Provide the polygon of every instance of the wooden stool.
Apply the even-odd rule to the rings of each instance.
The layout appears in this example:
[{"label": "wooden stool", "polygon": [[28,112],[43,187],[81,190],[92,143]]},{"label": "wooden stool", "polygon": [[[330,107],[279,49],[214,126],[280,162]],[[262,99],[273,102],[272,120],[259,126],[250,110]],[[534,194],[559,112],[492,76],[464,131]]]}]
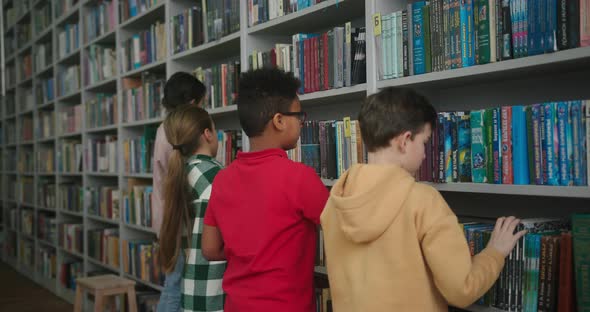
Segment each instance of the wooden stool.
[{"label": "wooden stool", "polygon": [[110,308],[114,308],[113,300],[108,300],[110,296],[127,294],[130,312],[137,312],[135,288],[135,281],[134,281],[111,274],[84,278],[80,278],[76,279],[76,295],[74,308],[74,312],[82,312],[82,302],[84,291],[87,291],[95,296],[95,305],[94,310],[95,312],[104,311],[105,306],[104,306],[106,299]]}]

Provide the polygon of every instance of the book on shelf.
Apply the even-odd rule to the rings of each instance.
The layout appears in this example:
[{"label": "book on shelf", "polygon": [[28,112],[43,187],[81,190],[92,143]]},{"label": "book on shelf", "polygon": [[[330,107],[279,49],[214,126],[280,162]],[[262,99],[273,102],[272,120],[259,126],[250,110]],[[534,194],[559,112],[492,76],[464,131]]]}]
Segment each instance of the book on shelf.
[{"label": "book on shelf", "polygon": [[36,133],[38,138],[52,138],[55,134],[55,110],[40,110],[38,113],[38,118],[37,129]]},{"label": "book on shelf", "polygon": [[21,233],[32,236],[33,235],[34,227],[34,211],[30,209],[22,209],[21,207],[20,225],[20,229]]},{"label": "book on shelf", "polygon": [[34,158],[34,154],[32,150],[23,148],[18,158],[18,164],[17,169],[19,173],[33,172],[34,170],[34,164],[33,160]]},{"label": "book on shelf", "polygon": [[125,172],[130,174],[143,173],[149,173],[153,172],[153,157],[155,141],[157,130],[157,126],[146,126],[143,131],[142,135],[127,139],[123,143],[123,155]]},{"label": "book on shelf", "polygon": [[29,111],[33,109],[35,104],[34,102],[34,98],[33,89],[30,87],[26,87],[23,89],[18,89],[17,92],[17,96],[18,104],[20,108],[20,112]]},{"label": "book on shelf", "polygon": [[54,243],[57,241],[57,219],[55,215],[51,215],[47,213],[39,213],[37,223],[38,227],[37,228],[37,236],[38,238],[47,242]]},{"label": "book on shelf", "polygon": [[119,0],[120,23],[123,23],[131,18],[142,14],[156,6],[162,2],[162,0],[154,0],[144,1],[140,2],[136,0]]},{"label": "book on shelf", "polygon": [[47,42],[41,43],[37,45],[34,51],[34,69],[36,73],[37,73],[44,69],[53,64],[53,56],[52,51],[53,47],[52,44],[52,40]]},{"label": "book on shelf", "polygon": [[80,64],[75,65],[63,66],[58,67],[57,80],[57,92],[58,96],[65,96],[73,93],[79,91],[80,87]]},{"label": "book on shelf", "polygon": [[381,12],[379,23],[382,31],[375,33],[375,41],[380,79],[389,79],[467,67],[580,47],[590,45],[590,12],[585,1],[577,0],[572,1],[556,0],[526,3],[517,1],[497,0],[471,0],[467,1],[449,0],[433,0],[410,3],[405,9],[393,12]]},{"label": "book on shelf", "polygon": [[69,251],[74,253],[83,254],[83,224],[62,223],[58,225],[58,232],[59,246]]},{"label": "book on shelf", "polygon": [[6,114],[7,116],[15,114],[16,110],[16,103],[15,94],[13,93],[7,93],[5,96]]},{"label": "book on shelf", "polygon": [[346,118],[342,120],[314,121],[306,121],[303,125],[301,132],[300,139],[295,149],[288,151],[288,155],[291,160],[301,162],[309,166],[315,170],[321,178],[330,179],[337,179],[349,168],[354,164],[361,163],[366,163],[367,155],[366,148],[360,135],[360,126],[358,121]]},{"label": "book on shelf", "polygon": [[56,278],[57,274],[57,260],[56,253],[54,248],[49,248],[45,246],[40,246],[38,250],[37,272],[43,277],[47,279],[52,279]]},{"label": "book on shelf", "polygon": [[28,115],[21,118],[21,142],[26,141],[24,142],[30,141],[34,138],[33,133],[34,135],[33,126],[33,116]]},{"label": "book on shelf", "polygon": [[16,66],[13,64],[9,64],[11,65],[6,65],[6,83],[8,87],[10,87],[16,85]]},{"label": "book on shelf", "polygon": [[237,104],[236,103],[239,81],[239,76],[241,72],[241,65],[239,61],[234,61],[226,63],[218,64],[208,68],[199,67],[192,71],[195,77],[205,85],[208,95],[204,102],[204,108],[209,109],[224,107]]},{"label": "book on shelf", "polygon": [[335,27],[327,32],[319,33],[300,33],[292,36],[292,44],[276,44],[274,48],[267,52],[253,51],[249,56],[249,68],[256,69],[267,67],[277,67],[293,74],[301,81],[300,94],[322,91],[366,83],[366,32],[364,27],[355,27],[349,22],[344,25]]},{"label": "book on shelf", "polygon": [[79,0],[58,0],[52,3],[54,3],[55,14],[58,18],[59,19],[61,17],[65,14],[69,12],[78,4]]},{"label": "book on shelf", "polygon": [[72,290],[76,290],[76,278],[84,276],[83,263],[82,261],[74,260],[65,260],[60,264],[59,275],[59,284],[64,288]]},{"label": "book on shelf", "polygon": [[74,24],[66,24],[61,27],[58,31],[58,36],[57,34],[58,41],[57,50],[58,54],[58,58],[61,59],[67,56],[75,51],[80,47],[79,34],[79,25],[77,22]]},{"label": "book on shelf", "polygon": [[82,172],[83,168],[82,163],[82,159],[83,149],[80,140],[63,140],[61,145],[61,149],[58,153],[58,171],[64,173],[78,172]]},{"label": "book on shelf", "polygon": [[76,133],[81,131],[82,125],[83,107],[80,103],[76,105],[62,107],[57,117],[57,123],[60,127],[59,132],[61,134]]},{"label": "book on shelf", "polygon": [[172,47],[174,53],[178,53],[198,46],[206,43],[221,39],[223,37],[239,31],[240,16],[239,12],[240,6],[238,0],[218,1],[207,0],[203,1],[196,1],[193,6],[185,9],[172,17]]},{"label": "book on shelf", "polygon": [[51,2],[45,2],[41,7],[33,11],[33,18],[34,30],[37,35],[42,33],[51,27],[52,21],[52,13]]},{"label": "book on shelf", "polygon": [[87,128],[93,128],[102,127],[115,124],[118,121],[117,94],[98,93],[86,102],[86,118]]},{"label": "book on shelf", "polygon": [[157,62],[165,59],[167,55],[166,34],[166,24],[159,21],[157,21],[145,30],[134,34],[129,38],[121,43],[120,51],[122,72],[127,72],[149,64]]},{"label": "book on shelf", "polygon": [[85,153],[86,153],[86,170],[92,172],[100,172],[117,173],[117,135],[105,135],[104,137],[90,138],[87,141]]},{"label": "book on shelf", "polygon": [[5,55],[8,56],[12,56],[17,52],[16,36],[9,34],[8,33],[5,37],[4,46]]},{"label": "book on shelf", "polygon": [[34,188],[34,178],[32,177],[21,177],[20,180],[17,185],[18,189],[17,190],[18,194],[17,195],[17,199],[21,204],[30,205],[32,205],[31,206],[35,204],[32,196],[29,196],[28,192]]},{"label": "book on shelf", "polygon": [[125,239],[121,239],[122,259],[123,268],[124,272],[144,281],[157,285],[163,285],[164,275],[159,264],[158,250],[159,246],[155,241],[147,239],[135,239],[129,240]]},{"label": "book on shelf", "polygon": [[36,77],[35,93],[36,103],[40,105],[47,103],[51,101],[55,98],[54,90],[55,82],[54,77]]},{"label": "book on shelf", "polygon": [[33,271],[34,269],[34,242],[31,241],[27,239],[23,239],[21,238],[18,245],[19,249],[19,263],[27,267],[27,272],[28,270]]},{"label": "book on shelf", "polygon": [[55,172],[55,156],[54,158],[55,153],[53,145],[48,146],[40,145],[38,148],[36,155],[37,155],[37,169],[38,173],[51,173]]},{"label": "book on shelf", "polygon": [[28,54],[25,54],[19,58],[19,74],[18,72],[21,81],[26,80],[32,77],[33,71],[33,59],[31,53],[26,53]]},{"label": "book on shelf", "polygon": [[249,27],[260,24],[261,24],[279,17],[303,10],[317,4],[326,1],[324,0],[297,0],[295,1],[291,0],[287,1],[283,0],[270,0],[266,1],[254,0],[247,0],[247,8]]},{"label": "book on shelf", "polygon": [[38,205],[43,208],[51,209],[55,209],[57,201],[56,194],[56,185],[54,179],[50,178],[44,178],[40,177],[38,181],[37,190]]},{"label": "book on shelf", "polygon": [[216,159],[219,162],[225,167],[229,165],[232,161],[236,159],[237,153],[240,151],[244,151],[244,140],[248,138],[245,133],[241,130],[217,130],[218,140],[218,149]]},{"label": "book on shelf", "polygon": [[17,183],[16,178],[10,178],[7,182],[7,187],[8,191],[6,195],[6,197],[8,200],[15,201],[17,197],[18,188],[18,184]]},{"label": "book on shelf", "polygon": [[61,183],[57,188],[58,195],[57,199],[59,200],[57,207],[61,210],[79,213],[83,213],[83,200],[84,194],[82,186],[78,184],[71,182],[73,183]]},{"label": "book on shelf", "polygon": [[122,78],[123,92],[122,106],[123,112],[123,122],[130,122],[156,118],[165,116],[165,110],[161,103],[163,96],[163,90],[165,83],[165,78],[154,75],[145,71],[140,78]]},{"label": "book on shelf", "polygon": [[114,2],[110,0],[103,0],[88,9],[85,13],[84,23],[85,25],[85,42],[87,43],[93,40],[114,30],[118,22],[116,19],[116,10]]},{"label": "book on shelf", "polygon": [[17,243],[16,232],[15,232],[7,231],[9,232],[5,232],[5,238],[3,246],[3,249],[5,253],[8,257],[16,258],[17,256]]},{"label": "book on shelf", "polygon": [[[5,142],[8,144],[14,144],[16,141],[17,130],[16,126],[16,122],[12,120],[10,120],[6,122],[5,135],[6,135]],[[16,169],[16,166],[11,167]]]},{"label": "book on shelf", "polygon": [[117,73],[116,52],[116,48],[93,44],[88,49],[87,54],[84,59],[85,76],[84,79],[86,86],[93,85],[104,80],[114,77]]},{"label": "book on shelf", "polygon": [[426,147],[426,158],[417,176],[418,180],[442,183],[464,182],[504,184],[568,186],[588,186],[587,164],[588,160],[587,135],[587,101],[573,100],[575,101],[548,102],[525,106],[519,105],[470,111],[448,112],[439,113],[436,128],[429,143]]},{"label": "book on shelf", "polygon": [[24,24],[18,24],[15,26],[15,30],[16,44],[17,49],[21,49],[31,42],[32,38],[32,26],[29,22]]},{"label": "book on shelf", "polygon": [[119,230],[116,228],[108,228],[104,229],[100,229],[88,231],[88,254],[91,258],[108,265],[118,268],[119,266]]},{"label": "book on shelf", "polygon": [[128,179],[127,190],[123,191],[122,196],[123,201],[122,201],[125,223],[150,228],[152,227],[152,219],[153,215],[152,206],[152,198],[153,190],[151,181],[136,179]]},{"label": "book on shelf", "polygon": [[84,194],[84,202],[86,206],[86,210],[89,215],[102,217],[103,218],[118,221],[120,217],[119,205],[120,201],[120,191],[114,186],[102,186],[100,187],[87,187]]},{"label": "book on shelf", "polygon": [[16,208],[12,208],[9,210],[8,221],[8,228],[12,229],[12,230],[16,231],[18,222],[18,209]]}]

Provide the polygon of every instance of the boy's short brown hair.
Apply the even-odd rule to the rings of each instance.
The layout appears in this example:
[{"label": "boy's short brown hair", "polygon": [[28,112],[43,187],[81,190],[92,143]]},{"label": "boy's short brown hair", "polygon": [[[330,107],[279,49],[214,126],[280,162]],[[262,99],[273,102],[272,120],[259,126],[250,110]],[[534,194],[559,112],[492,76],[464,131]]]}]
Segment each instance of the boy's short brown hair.
[{"label": "boy's short brown hair", "polygon": [[426,124],[430,124],[433,130],[435,126],[437,114],[435,109],[426,98],[413,90],[408,88],[389,87],[375,94],[369,96],[362,104],[358,119],[360,124],[361,134],[368,151],[373,152],[389,146],[391,139],[407,131],[411,131],[413,140],[414,135],[420,132]]}]

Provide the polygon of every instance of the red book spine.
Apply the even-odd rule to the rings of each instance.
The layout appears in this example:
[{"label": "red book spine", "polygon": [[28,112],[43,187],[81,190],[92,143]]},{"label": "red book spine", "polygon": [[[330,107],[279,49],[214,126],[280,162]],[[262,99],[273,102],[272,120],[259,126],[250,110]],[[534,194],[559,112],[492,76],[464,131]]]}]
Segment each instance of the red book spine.
[{"label": "red book spine", "polygon": [[310,55],[311,57],[310,51],[311,39],[305,39],[304,42],[304,93],[310,93],[311,91],[311,83],[310,66],[311,68]]},{"label": "red book spine", "polygon": [[324,69],[323,76],[324,74],[324,90],[328,90],[330,89],[329,82],[329,71],[331,67],[330,65],[329,50],[328,33],[322,33],[323,47]]}]

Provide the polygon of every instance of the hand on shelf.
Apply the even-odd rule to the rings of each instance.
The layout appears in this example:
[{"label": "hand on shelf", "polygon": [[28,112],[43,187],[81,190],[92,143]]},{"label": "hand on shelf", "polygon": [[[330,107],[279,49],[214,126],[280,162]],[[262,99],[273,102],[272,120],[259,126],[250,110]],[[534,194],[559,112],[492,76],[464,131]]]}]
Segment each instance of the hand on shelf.
[{"label": "hand on shelf", "polygon": [[487,247],[492,247],[505,256],[509,255],[515,246],[519,239],[525,235],[527,231],[525,230],[515,233],[514,232],[516,228],[520,223],[520,219],[519,219],[512,216],[508,217],[502,217],[498,218]]}]

